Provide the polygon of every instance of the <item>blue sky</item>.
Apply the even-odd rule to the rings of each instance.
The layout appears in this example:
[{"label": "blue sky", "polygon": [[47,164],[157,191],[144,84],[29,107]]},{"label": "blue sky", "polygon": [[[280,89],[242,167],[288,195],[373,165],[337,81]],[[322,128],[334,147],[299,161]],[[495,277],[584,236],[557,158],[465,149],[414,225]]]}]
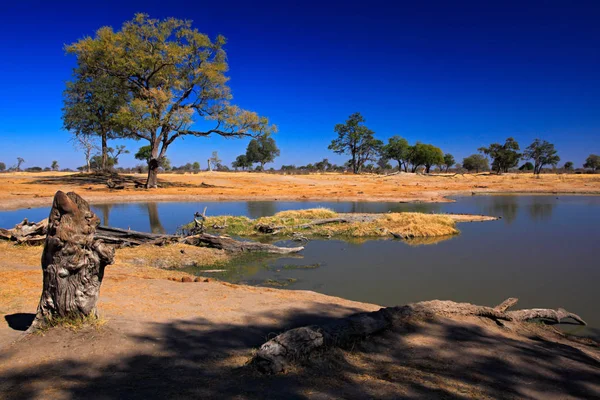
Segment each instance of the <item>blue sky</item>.
[{"label": "blue sky", "polygon": [[[340,164],[347,159],[326,150],[334,136],[333,126],[359,110],[382,141],[397,133],[412,142],[419,140],[435,144],[460,160],[482,146],[514,136],[524,148],[537,136],[555,143],[563,162],[571,159],[579,167],[590,153],[600,154],[600,2],[594,1],[325,1],[227,1],[159,2],[147,1],[57,2],[23,0],[0,6],[1,85],[0,108],[0,160],[11,166],[19,155],[27,161],[24,167],[49,165],[55,158],[63,168],[83,165],[83,155],[75,152],[69,143],[70,133],[61,130],[62,91],[76,60],[64,54],[63,46],[95,32],[101,26],[110,25],[117,28],[137,12],[144,12],[155,18],[174,17],[193,20],[199,30],[212,36],[219,34],[226,36],[234,102],[269,117],[280,128],[276,138],[282,153],[273,166],[284,164],[302,165],[325,158]],[[174,143],[167,153],[174,165],[206,160],[215,149],[227,164],[244,151],[248,140],[213,138],[190,138]],[[132,154],[122,157],[121,164],[128,167],[137,163]],[[144,143],[125,141],[132,153]]]}]

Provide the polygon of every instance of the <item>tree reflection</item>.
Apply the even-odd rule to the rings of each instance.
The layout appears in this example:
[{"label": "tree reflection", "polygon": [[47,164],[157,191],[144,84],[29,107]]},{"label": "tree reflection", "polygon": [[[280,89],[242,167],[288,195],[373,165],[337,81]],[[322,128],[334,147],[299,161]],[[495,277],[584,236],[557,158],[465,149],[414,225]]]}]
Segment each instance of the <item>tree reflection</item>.
[{"label": "tree reflection", "polygon": [[259,218],[265,216],[270,216],[274,215],[277,211],[277,203],[273,201],[264,201],[260,202],[246,202],[247,212],[249,218],[254,219]]},{"label": "tree reflection", "polygon": [[98,205],[94,205],[93,208],[100,211],[100,212],[102,216],[102,225],[105,226],[109,226],[110,220],[110,218],[109,220],[111,209],[115,206],[112,204],[100,204]]},{"label": "tree reflection", "polygon": [[160,220],[157,203],[146,203],[151,231],[153,233],[158,233],[162,234],[166,233],[166,231],[162,224]]},{"label": "tree reflection", "polygon": [[534,197],[531,205],[527,209],[528,213],[532,220],[537,221],[547,220],[551,218],[555,204],[553,200],[546,197],[539,196],[541,197]]},{"label": "tree reflection", "polygon": [[518,213],[519,203],[519,198],[516,196],[493,196],[492,194],[490,204],[485,214],[495,216],[500,216],[507,224],[511,224],[516,218]]}]

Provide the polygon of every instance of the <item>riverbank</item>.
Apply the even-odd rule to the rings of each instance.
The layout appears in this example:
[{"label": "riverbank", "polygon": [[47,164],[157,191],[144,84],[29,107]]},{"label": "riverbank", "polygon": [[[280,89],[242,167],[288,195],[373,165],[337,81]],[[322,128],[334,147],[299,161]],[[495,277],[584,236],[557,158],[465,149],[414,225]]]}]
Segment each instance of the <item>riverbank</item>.
[{"label": "riverbank", "polygon": [[[353,175],[334,173],[303,175],[285,175],[262,173],[247,173],[201,172],[197,174],[164,174],[159,176],[166,187],[150,190],[135,188],[133,184],[127,184],[123,190],[108,189],[105,181],[93,175],[52,172],[44,173],[0,173],[0,210],[9,210],[21,208],[50,206],[52,197],[57,190],[78,192],[91,203],[108,203],[158,201],[222,201],[245,200],[302,201],[315,200],[354,201],[432,202],[447,202],[447,196],[502,193],[573,194],[600,194],[600,175],[543,174],[536,178],[533,174],[474,175],[437,175],[431,176],[411,174],[384,175]],[[126,175],[131,182],[144,180],[144,175]]]},{"label": "riverbank", "polygon": [[[40,247],[16,247],[9,243],[0,243],[0,270],[2,319],[0,323],[0,397],[5,398],[173,398],[348,398],[590,398],[600,395],[600,348],[591,341],[569,339],[552,328],[536,324],[500,326],[490,319],[478,317],[434,315],[406,320],[383,332],[356,343],[350,348],[330,348],[320,352],[281,375],[265,376],[248,364],[258,347],[274,335],[298,326],[327,324],[354,313],[380,309],[377,305],[355,302],[308,291],[291,291],[226,284],[214,281],[182,283],[168,279],[187,276],[182,272],[161,270],[136,261],[141,256],[131,249],[117,252],[116,264],[107,268],[99,303],[103,324],[74,331],[64,328],[54,328],[42,334],[29,336],[14,343],[33,316],[41,288]],[[212,249],[192,257],[219,257]]]}]

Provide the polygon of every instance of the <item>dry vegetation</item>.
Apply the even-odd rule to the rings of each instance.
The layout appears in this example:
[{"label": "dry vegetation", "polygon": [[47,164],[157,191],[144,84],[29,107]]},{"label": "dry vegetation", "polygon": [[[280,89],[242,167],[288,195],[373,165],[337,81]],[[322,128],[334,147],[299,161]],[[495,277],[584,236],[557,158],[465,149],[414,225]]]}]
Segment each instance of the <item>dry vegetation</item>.
[{"label": "dry vegetation", "polygon": [[[354,175],[334,173],[303,175],[285,175],[241,172],[237,173],[203,172],[196,174],[164,174],[159,176],[162,181],[170,184],[155,190],[136,189],[128,186],[123,190],[109,190],[105,183],[91,178],[85,174],[53,173],[0,173],[0,209],[11,209],[50,205],[52,197],[57,190],[76,191],[91,203],[135,201],[188,201],[211,200],[319,200],[370,201],[413,201],[434,202],[445,201],[444,196],[495,193],[587,193],[600,194],[600,175],[546,174],[536,177],[531,174],[475,175],[444,175],[428,176],[412,174],[404,174],[388,176],[378,175]],[[131,175],[133,179],[144,181],[143,175]]]},{"label": "dry vegetation", "polygon": [[[245,217],[235,216],[220,216],[207,218],[206,226],[222,226],[228,234],[243,236],[260,236],[265,235],[259,229],[266,226],[275,227],[275,235],[289,236],[295,234],[314,237],[342,237],[356,238],[379,237],[390,237],[391,232],[403,238],[414,238],[448,236],[459,233],[454,220],[450,216],[433,214],[413,213],[363,214],[356,217],[351,214],[339,214],[327,209],[311,209],[295,211],[284,211],[269,217],[264,217],[254,220]],[[348,222],[336,222],[319,225],[310,225],[318,220],[346,218]]]}]

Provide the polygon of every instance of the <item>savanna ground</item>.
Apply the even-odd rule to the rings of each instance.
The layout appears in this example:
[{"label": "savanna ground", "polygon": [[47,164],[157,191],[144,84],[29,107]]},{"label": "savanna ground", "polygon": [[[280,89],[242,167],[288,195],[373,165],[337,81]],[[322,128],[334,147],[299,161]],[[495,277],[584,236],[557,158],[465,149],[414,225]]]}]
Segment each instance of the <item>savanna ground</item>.
[{"label": "savanna ground", "polygon": [[[600,194],[600,175],[544,174],[537,177],[532,174],[512,174],[496,175],[474,174],[435,176],[404,174],[387,176],[379,175],[357,175],[333,173],[302,175],[285,175],[261,173],[244,173],[203,172],[196,174],[163,174],[158,177],[165,187],[151,190],[135,189],[132,184],[126,184],[124,190],[111,190],[107,188],[105,178],[84,174],[56,173],[12,173],[0,174],[0,210],[14,209],[26,207],[50,206],[52,197],[57,190],[76,191],[90,202],[159,201],[241,200],[329,200],[352,201],[413,201],[434,202],[447,201],[444,196],[495,193],[565,193]],[[145,175],[128,175],[127,180],[145,182]]]},{"label": "savanna ground", "polygon": [[[99,301],[102,323],[77,330],[58,327],[22,339],[22,332],[32,320],[41,291],[40,247],[23,247],[0,241],[0,397],[15,399],[46,398],[431,398],[461,399],[472,398],[600,398],[600,349],[596,343],[572,340],[539,324],[497,326],[493,321],[481,318],[437,316],[412,319],[345,349],[328,349],[282,375],[264,376],[247,364],[256,348],[272,336],[299,325],[320,324],[357,312],[376,310],[380,307],[309,292],[240,286],[215,281],[182,283],[185,273],[172,268],[190,264],[211,265],[227,262],[231,256],[217,250],[178,245],[117,250],[115,265],[107,267]],[[441,201],[445,195],[479,192],[600,193],[600,175],[542,175],[539,179],[529,175],[431,177],[407,174],[386,177],[331,174],[291,176],[238,173],[202,173],[195,175],[162,175],[163,181],[179,184],[151,191],[131,188],[112,191],[82,174],[0,174],[0,209],[48,206],[56,190],[74,190],[91,202],[122,201],[223,199],[284,200],[317,199],[391,201]],[[201,182],[219,187],[200,187]]]}]

